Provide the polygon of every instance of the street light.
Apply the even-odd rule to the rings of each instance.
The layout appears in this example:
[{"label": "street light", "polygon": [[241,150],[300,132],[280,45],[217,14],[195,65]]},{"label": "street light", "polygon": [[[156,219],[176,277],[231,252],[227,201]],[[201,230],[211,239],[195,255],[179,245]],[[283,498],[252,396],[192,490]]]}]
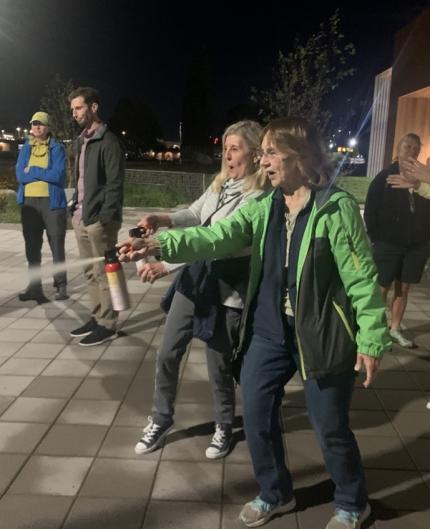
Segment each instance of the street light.
[{"label": "street light", "polygon": [[355,147],[357,146],[357,142],[356,138],[350,138],[348,142],[348,145],[351,147]]}]

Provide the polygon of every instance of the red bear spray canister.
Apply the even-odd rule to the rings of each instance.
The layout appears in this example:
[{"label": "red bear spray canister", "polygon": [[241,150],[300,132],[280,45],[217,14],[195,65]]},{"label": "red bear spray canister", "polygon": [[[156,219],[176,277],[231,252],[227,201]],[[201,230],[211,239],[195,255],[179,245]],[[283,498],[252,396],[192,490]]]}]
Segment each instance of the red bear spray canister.
[{"label": "red bear spray canister", "polygon": [[112,302],[112,306],[115,311],[120,311],[127,310],[130,306],[129,294],[126,283],[124,272],[115,249],[105,251],[105,264],[104,268],[106,273]]}]

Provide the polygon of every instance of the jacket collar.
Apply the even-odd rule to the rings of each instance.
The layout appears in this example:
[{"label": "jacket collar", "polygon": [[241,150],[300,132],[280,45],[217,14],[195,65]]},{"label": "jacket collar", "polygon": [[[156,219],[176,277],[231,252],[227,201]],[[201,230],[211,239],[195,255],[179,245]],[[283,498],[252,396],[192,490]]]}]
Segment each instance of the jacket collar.
[{"label": "jacket collar", "polygon": [[[101,124],[95,131],[93,135],[91,136],[90,141],[98,140],[102,138],[104,135],[107,129],[107,125],[105,124]],[[86,129],[84,129],[81,133],[79,137],[80,141],[82,142],[84,141]]]}]

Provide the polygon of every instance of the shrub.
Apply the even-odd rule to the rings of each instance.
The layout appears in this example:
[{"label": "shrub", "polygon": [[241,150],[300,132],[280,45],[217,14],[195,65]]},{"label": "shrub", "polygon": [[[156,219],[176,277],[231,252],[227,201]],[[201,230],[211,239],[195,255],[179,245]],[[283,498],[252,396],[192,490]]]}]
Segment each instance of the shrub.
[{"label": "shrub", "polygon": [[21,221],[20,214],[20,208],[16,202],[16,197],[15,193],[8,190],[0,190],[0,223],[18,223]]},{"label": "shrub", "polygon": [[16,190],[18,186],[17,183],[15,173],[15,163],[0,163],[0,189],[9,189]]}]

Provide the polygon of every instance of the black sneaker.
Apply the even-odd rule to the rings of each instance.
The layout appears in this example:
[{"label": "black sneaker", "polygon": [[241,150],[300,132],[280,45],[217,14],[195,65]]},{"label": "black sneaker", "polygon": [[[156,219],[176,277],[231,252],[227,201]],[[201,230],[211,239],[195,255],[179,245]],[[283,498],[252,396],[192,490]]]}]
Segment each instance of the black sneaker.
[{"label": "black sneaker", "polygon": [[153,422],[152,417],[148,417],[149,423],[143,430],[144,434],[142,438],[138,442],[135,446],[135,453],[139,455],[151,452],[158,448],[161,444],[164,438],[168,433],[173,426],[173,424],[169,425],[160,425]]},{"label": "black sneaker", "polygon": [[40,304],[49,302],[49,300],[44,294],[41,286],[29,285],[26,289],[18,294],[19,301],[28,301],[33,300]]},{"label": "black sneaker", "polygon": [[95,329],[89,334],[82,339],[79,343],[79,345],[84,346],[92,346],[101,344],[109,340],[114,339],[117,335],[116,331],[112,330],[98,324]]},{"label": "black sneaker", "polygon": [[216,459],[221,458],[227,455],[230,449],[232,438],[232,429],[230,424],[216,424],[216,429],[212,439],[205,453],[208,459]]},{"label": "black sneaker", "polygon": [[81,326],[71,331],[70,334],[71,337],[81,337],[86,336],[90,334],[94,331],[97,326],[97,321],[93,318],[91,318],[88,322]]}]

